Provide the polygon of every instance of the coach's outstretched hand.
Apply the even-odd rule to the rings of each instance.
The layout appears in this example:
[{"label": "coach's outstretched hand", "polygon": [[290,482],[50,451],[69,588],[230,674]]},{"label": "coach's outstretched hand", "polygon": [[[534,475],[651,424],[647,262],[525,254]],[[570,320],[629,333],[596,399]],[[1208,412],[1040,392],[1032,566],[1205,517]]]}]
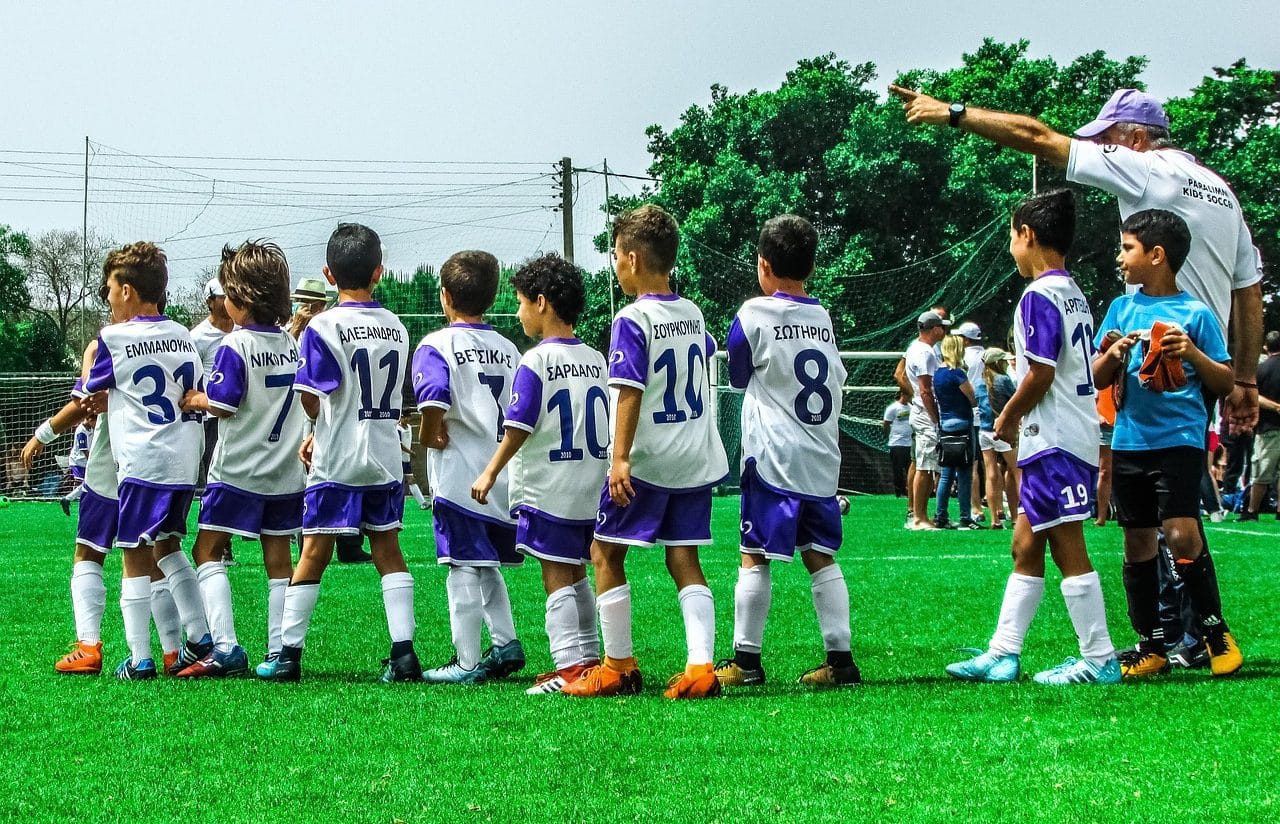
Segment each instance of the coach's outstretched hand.
[{"label": "coach's outstretched hand", "polygon": [[946,125],[949,121],[950,114],[948,104],[922,93],[892,84],[888,87],[890,92],[902,100],[908,123],[915,124]]}]

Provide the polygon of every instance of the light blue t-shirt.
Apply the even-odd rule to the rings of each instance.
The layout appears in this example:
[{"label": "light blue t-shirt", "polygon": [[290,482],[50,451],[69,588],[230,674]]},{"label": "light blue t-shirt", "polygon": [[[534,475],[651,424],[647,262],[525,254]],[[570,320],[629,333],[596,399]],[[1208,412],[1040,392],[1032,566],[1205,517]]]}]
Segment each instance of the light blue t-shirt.
[{"label": "light blue t-shirt", "polygon": [[[1117,412],[1112,449],[1119,451],[1135,451],[1187,446],[1203,449],[1206,441],[1207,413],[1202,393],[1202,383],[1190,362],[1182,361],[1188,384],[1175,391],[1156,393],[1142,387],[1138,374],[1147,346],[1146,342],[1140,340],[1131,351],[1122,406]],[[1210,360],[1221,363],[1231,362],[1225,339],[1214,315],[1208,306],[1184,292],[1165,297],[1150,297],[1141,291],[1115,298],[1098,328],[1095,345],[1100,349],[1107,331],[1117,330],[1124,334],[1149,331],[1155,321],[1176,324],[1187,332],[1192,341]]]}]

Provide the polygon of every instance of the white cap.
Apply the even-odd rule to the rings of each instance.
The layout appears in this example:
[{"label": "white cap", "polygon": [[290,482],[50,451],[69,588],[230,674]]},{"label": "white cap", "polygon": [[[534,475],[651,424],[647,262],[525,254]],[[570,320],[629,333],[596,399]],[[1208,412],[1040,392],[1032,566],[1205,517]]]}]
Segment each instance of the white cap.
[{"label": "white cap", "polygon": [[956,328],[951,330],[950,334],[973,340],[982,340],[982,333],[979,327],[974,322],[965,322]]},{"label": "white cap", "polygon": [[204,296],[206,300],[225,295],[223,287],[216,276],[209,280],[204,289]]}]

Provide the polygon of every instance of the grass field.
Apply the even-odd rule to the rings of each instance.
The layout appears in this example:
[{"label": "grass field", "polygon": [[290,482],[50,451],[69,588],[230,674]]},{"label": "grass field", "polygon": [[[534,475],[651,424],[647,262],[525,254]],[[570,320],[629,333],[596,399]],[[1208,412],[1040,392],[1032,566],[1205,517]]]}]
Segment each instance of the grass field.
[{"label": "grass field", "polygon": [[[907,533],[900,528],[903,505],[888,498],[857,498],[848,517],[842,561],[853,598],[854,649],[867,683],[853,690],[815,694],[794,684],[795,676],[822,659],[804,568],[775,568],[773,609],[766,635],[767,686],[715,701],[676,703],[661,698],[661,683],[684,664],[679,609],[658,553],[635,551],[631,559],[637,650],[647,681],[641,697],[593,701],[523,695],[535,672],[548,667],[540,579],[533,565],[506,573],[530,667],[509,682],[468,688],[376,684],[388,643],[376,575],[371,567],[330,567],[310,637],[303,683],[273,686],[252,681],[120,683],[109,677],[56,677],[50,665],[73,636],[67,580],[74,528],[54,504],[27,503],[0,510],[0,612],[5,620],[0,675],[0,819],[29,821],[663,821],[858,820],[893,821],[1274,821],[1280,818],[1280,637],[1275,620],[1280,581],[1280,527],[1274,523],[1209,525],[1229,619],[1246,655],[1246,670],[1225,682],[1187,671],[1143,684],[1055,689],[1032,685],[970,685],[951,681],[941,670],[962,645],[986,645],[1008,571],[1008,532]],[[426,665],[450,656],[443,570],[435,566],[428,515],[411,508],[402,540],[417,580],[418,651]],[[703,559],[717,601],[718,653],[731,649],[737,500],[719,499],[715,517],[716,544]],[[240,637],[253,657],[265,639],[265,578],[255,544],[237,542],[232,578]],[[1024,654],[1024,671],[1036,671],[1076,651],[1054,574]],[[1119,580],[1120,529],[1088,527],[1091,552],[1103,575],[1113,636],[1119,645],[1131,642]],[[117,607],[119,559],[108,560],[108,605],[104,634],[110,664],[126,655]]]}]

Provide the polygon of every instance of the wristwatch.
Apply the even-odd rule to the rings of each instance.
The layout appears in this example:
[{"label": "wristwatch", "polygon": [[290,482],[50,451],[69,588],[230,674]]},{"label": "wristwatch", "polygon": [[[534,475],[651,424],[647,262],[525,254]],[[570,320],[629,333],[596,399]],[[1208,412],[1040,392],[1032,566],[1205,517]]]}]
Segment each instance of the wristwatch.
[{"label": "wristwatch", "polygon": [[948,108],[949,112],[949,127],[958,128],[961,117],[966,113],[967,109],[966,104],[958,102],[950,104]]}]

